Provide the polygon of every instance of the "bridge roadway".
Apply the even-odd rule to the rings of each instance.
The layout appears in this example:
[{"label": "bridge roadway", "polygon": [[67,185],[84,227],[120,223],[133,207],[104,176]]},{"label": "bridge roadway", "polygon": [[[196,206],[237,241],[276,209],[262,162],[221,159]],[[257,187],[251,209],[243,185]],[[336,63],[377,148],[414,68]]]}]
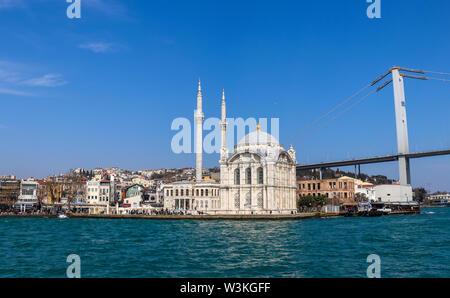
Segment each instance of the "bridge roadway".
[{"label": "bridge roadway", "polygon": [[340,167],[347,166],[367,164],[380,163],[398,161],[399,157],[404,156],[410,159],[420,158],[434,156],[446,155],[450,155],[450,149],[444,150],[431,151],[412,153],[400,155],[398,154],[394,155],[380,156],[367,158],[347,160],[330,162],[326,162],[311,164],[297,164],[297,170],[303,170],[320,169]]}]

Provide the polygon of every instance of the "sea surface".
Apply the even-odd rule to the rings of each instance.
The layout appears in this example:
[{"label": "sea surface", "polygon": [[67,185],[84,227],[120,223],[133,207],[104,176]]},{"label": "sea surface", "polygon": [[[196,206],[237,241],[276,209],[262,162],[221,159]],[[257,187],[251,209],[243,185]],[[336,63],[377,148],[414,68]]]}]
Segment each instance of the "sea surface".
[{"label": "sea surface", "polygon": [[78,254],[81,260],[81,277],[289,277],[366,277],[368,255],[377,254],[381,260],[381,277],[450,277],[450,208],[422,209],[422,214],[368,218],[330,218],[293,221],[223,221],[99,219],[0,218],[0,277],[66,277],[67,255]]}]

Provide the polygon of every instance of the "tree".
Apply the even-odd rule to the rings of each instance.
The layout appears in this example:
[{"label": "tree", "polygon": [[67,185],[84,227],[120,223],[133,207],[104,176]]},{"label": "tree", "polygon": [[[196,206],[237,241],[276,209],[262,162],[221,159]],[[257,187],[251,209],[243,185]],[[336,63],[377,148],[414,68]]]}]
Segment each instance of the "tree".
[{"label": "tree", "polygon": [[417,188],[413,189],[414,196],[414,200],[420,202],[424,202],[426,199],[428,195],[428,192],[423,188]]},{"label": "tree", "polygon": [[356,193],[355,196],[355,201],[358,202],[368,202],[368,198],[367,198],[366,194],[362,193]]},{"label": "tree", "polygon": [[316,210],[326,204],[328,198],[327,197],[322,195],[316,196],[306,195],[308,196],[302,196],[298,199],[297,203],[297,207],[299,211],[303,212],[306,210],[316,209]]}]

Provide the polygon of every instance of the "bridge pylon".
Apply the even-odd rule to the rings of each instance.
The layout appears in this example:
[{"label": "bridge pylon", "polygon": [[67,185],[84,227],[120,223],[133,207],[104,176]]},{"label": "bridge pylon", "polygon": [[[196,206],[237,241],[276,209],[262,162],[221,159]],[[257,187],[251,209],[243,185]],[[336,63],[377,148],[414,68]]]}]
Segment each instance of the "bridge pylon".
[{"label": "bridge pylon", "polygon": [[409,158],[405,155],[409,154],[409,148],[408,135],[407,122],[406,105],[404,87],[404,79],[400,72],[400,68],[395,67],[391,69],[394,93],[394,101],[395,107],[396,125],[397,141],[399,158],[398,162],[399,170],[399,179],[400,185],[411,185],[410,164]]}]

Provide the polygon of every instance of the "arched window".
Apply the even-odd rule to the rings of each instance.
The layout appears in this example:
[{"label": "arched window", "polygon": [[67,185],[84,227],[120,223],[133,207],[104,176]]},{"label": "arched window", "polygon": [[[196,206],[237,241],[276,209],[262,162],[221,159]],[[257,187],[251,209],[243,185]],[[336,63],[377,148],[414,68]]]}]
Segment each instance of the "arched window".
[{"label": "arched window", "polygon": [[251,177],[252,179],[251,174],[251,168],[247,168],[246,171],[246,184],[252,184]]},{"label": "arched window", "polygon": [[199,191],[200,190],[196,189],[196,196],[199,196]]},{"label": "arched window", "polygon": [[258,184],[262,184],[264,183],[264,179],[263,168],[259,167],[261,168],[258,168],[257,172],[258,180]]},{"label": "arched window", "polygon": [[235,185],[240,185],[240,169],[238,169],[240,168],[236,169],[234,175]]},{"label": "arched window", "polygon": [[178,196],[178,189],[176,189],[175,192],[175,196]]},{"label": "arched window", "polygon": [[205,196],[208,196],[208,189],[206,189],[205,192]]}]

